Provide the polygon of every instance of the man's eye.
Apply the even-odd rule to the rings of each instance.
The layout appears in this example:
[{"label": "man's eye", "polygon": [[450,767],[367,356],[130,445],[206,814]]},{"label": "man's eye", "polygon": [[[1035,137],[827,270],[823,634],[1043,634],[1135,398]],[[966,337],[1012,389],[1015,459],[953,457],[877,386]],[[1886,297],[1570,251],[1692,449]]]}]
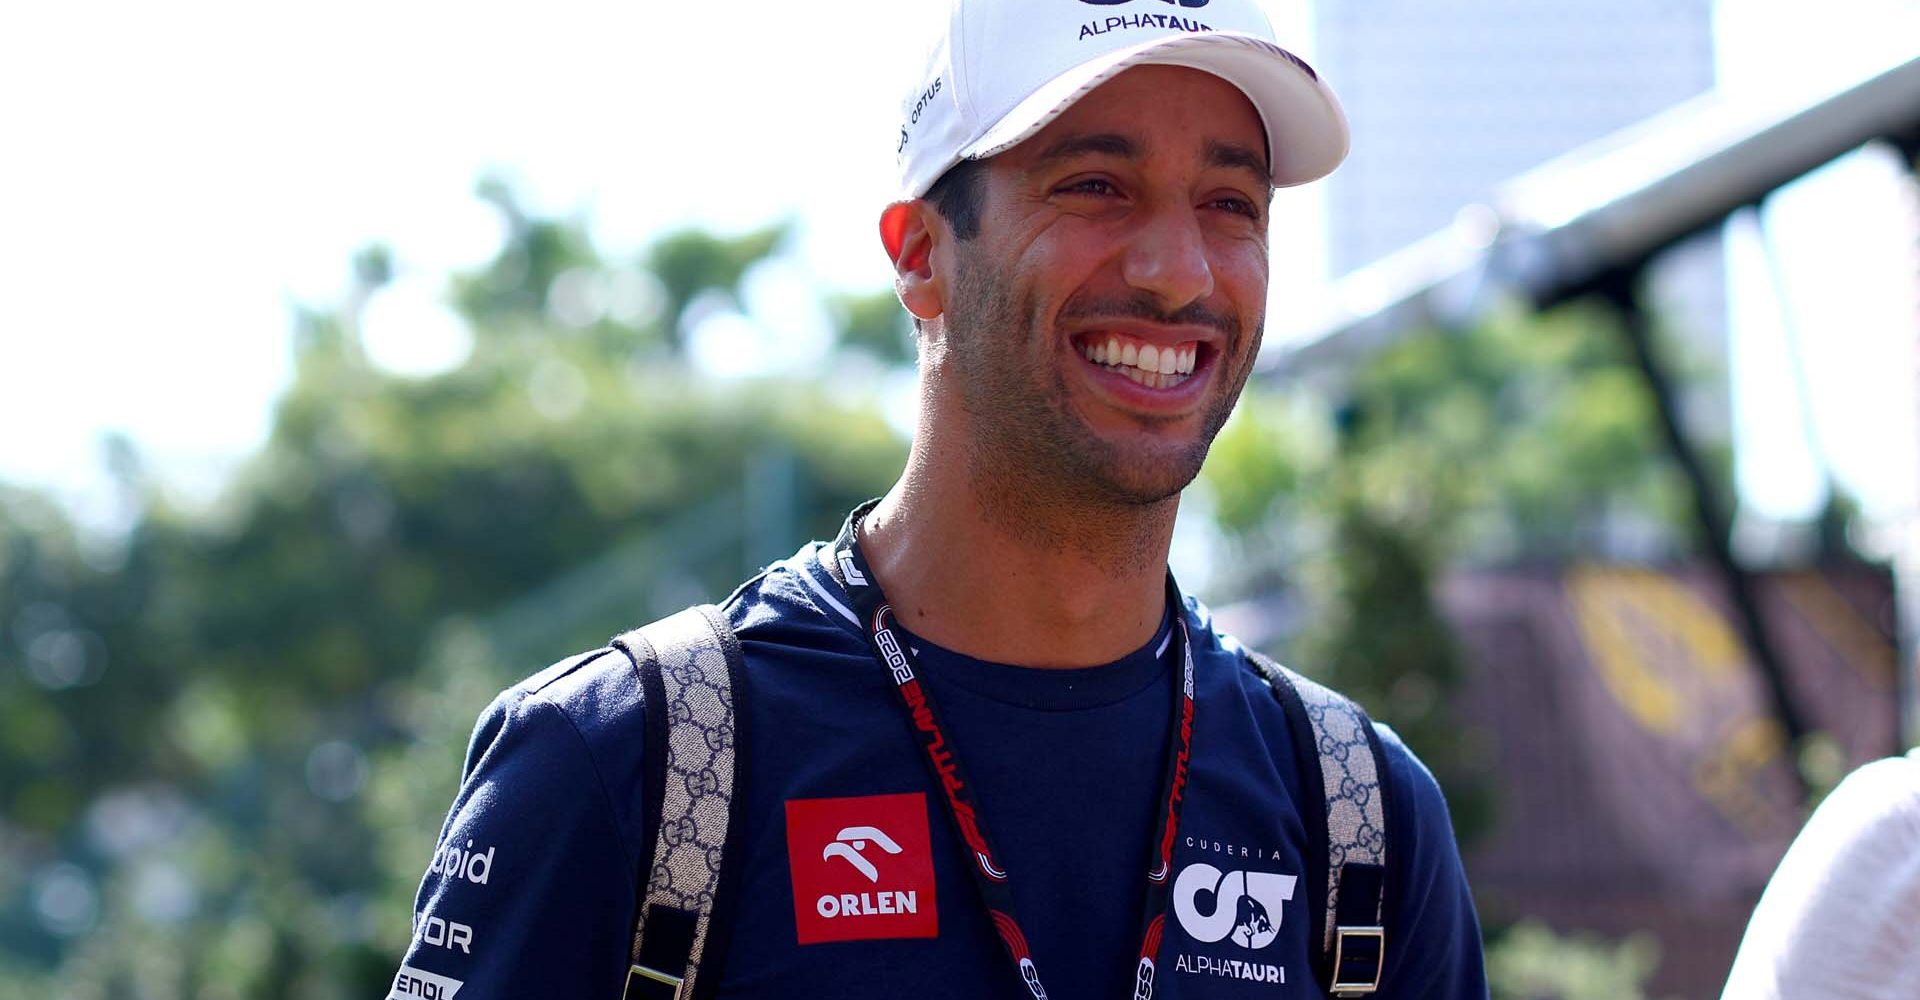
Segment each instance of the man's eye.
[{"label": "man's eye", "polygon": [[1237,197],[1223,197],[1213,202],[1216,206],[1233,213],[1241,215],[1253,220],[1260,220],[1260,207],[1250,200]]},{"label": "man's eye", "polygon": [[1061,193],[1072,194],[1105,195],[1113,195],[1118,193],[1117,188],[1110,182],[1101,178],[1088,178],[1070,183],[1060,189]]}]

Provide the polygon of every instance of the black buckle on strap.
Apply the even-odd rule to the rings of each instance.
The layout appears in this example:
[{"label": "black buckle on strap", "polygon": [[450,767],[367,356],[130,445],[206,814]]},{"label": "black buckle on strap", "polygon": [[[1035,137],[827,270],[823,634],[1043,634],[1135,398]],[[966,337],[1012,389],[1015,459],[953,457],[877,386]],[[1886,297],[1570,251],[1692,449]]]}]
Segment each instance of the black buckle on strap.
[{"label": "black buckle on strap", "polygon": [[644,966],[636,964],[630,967],[623,996],[625,1000],[680,1000],[684,981],[681,977],[672,975]]},{"label": "black buckle on strap", "polygon": [[1339,997],[1361,996],[1378,991],[1384,965],[1384,926],[1338,926],[1335,933],[1334,972],[1330,992]]},{"label": "black buckle on strap", "polygon": [[648,902],[645,907],[639,951],[631,964],[624,993],[624,1000],[682,1000],[699,914],[693,911]]}]

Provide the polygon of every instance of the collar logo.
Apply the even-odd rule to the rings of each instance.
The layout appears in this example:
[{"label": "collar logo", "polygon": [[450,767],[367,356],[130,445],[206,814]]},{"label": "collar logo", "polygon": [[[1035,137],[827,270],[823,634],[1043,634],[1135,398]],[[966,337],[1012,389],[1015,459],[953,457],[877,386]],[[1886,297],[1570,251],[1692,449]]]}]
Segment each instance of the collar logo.
[{"label": "collar logo", "polygon": [[841,550],[838,554],[837,559],[847,582],[862,587],[867,586],[869,581],[857,568],[851,551]]},{"label": "collar logo", "polygon": [[[1203,7],[1207,5],[1210,0],[1161,0],[1161,2],[1171,5],[1176,4],[1181,7],[1190,9]],[[1082,3],[1100,6],[1115,6],[1133,2],[1133,0],[1081,0]]]},{"label": "collar logo", "polygon": [[1227,940],[1252,951],[1264,948],[1277,938],[1284,913],[1284,904],[1293,898],[1298,876],[1252,871],[1223,871],[1203,862],[1187,865],[1176,879],[1172,894],[1175,914],[1183,930],[1197,942],[1210,943]]},{"label": "collar logo", "polygon": [[804,945],[835,941],[938,937],[934,874],[925,793],[916,793],[786,801],[787,836],[798,944]]}]

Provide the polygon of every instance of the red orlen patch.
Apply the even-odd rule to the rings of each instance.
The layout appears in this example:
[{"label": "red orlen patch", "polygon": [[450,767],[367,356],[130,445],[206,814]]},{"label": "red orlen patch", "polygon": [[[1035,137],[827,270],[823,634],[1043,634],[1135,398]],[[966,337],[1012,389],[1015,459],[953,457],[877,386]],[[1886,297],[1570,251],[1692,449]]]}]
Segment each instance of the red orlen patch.
[{"label": "red orlen patch", "polygon": [[890,938],[934,938],[939,933],[925,793],[915,793],[786,801],[787,832],[798,944]]}]

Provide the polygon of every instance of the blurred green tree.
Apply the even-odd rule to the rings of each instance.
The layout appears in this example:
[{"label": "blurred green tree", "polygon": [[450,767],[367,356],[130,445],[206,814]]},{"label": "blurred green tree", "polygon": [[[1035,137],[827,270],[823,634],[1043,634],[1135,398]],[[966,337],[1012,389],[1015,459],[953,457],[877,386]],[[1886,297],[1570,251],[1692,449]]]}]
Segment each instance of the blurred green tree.
[{"label": "blurred green tree", "polygon": [[1436,603],[1435,587],[1443,569],[1596,555],[1674,557],[1693,550],[1685,483],[1667,465],[1654,429],[1651,405],[1622,348],[1610,313],[1575,303],[1544,315],[1506,311],[1469,330],[1415,333],[1356,367],[1332,396],[1303,386],[1260,386],[1250,392],[1214,449],[1202,476],[1230,557],[1221,599],[1238,594],[1290,593],[1303,608],[1300,627],[1277,639],[1281,658],[1359,698],[1377,719],[1392,724],[1438,775],[1463,843],[1491,826],[1495,802],[1485,769],[1486,736],[1462,728],[1448,704],[1466,679],[1467,665]]},{"label": "blurred green tree", "polygon": [[734,237],[669,233],[635,263],[600,255],[580,222],[529,217],[505,185],[487,181],[481,194],[502,212],[508,237],[494,261],[453,281],[451,300],[473,333],[473,354],[454,371],[417,379],[377,369],[358,340],[360,311],[400,269],[390,252],[372,247],[352,262],[358,286],[339,307],[299,315],[294,382],[278,405],[269,440],[209,511],[183,509],[157,486],[145,486],[135,527],[100,555],[48,500],[20,490],[0,491],[0,965],[17,988],[38,996],[340,997],[382,995],[407,936],[411,896],[454,786],[467,727],[497,689],[557,657],[691,601],[716,598],[799,536],[828,534],[852,504],[885,489],[905,451],[868,398],[783,377],[720,383],[697,376],[682,353],[682,313],[703,294],[733,295],[745,275],[779,249],[781,228]]},{"label": "blurred green tree", "polygon": [[[1492,828],[1499,800],[1488,772],[1493,737],[1464,727],[1451,706],[1470,669],[1439,609],[1436,590],[1442,573],[1456,568],[1585,558],[1680,559],[1697,551],[1686,484],[1661,450],[1652,403],[1626,354],[1612,313],[1590,303],[1573,303],[1545,314],[1505,311],[1467,330],[1416,332],[1343,374],[1338,388],[1260,385],[1250,391],[1211,454],[1202,479],[1227,551],[1221,598],[1279,593],[1290,595],[1298,623],[1268,643],[1279,657],[1357,697],[1378,720],[1392,724],[1437,774],[1463,845]],[[1612,946],[1524,924],[1512,930],[1489,926],[1489,975],[1500,1000],[1581,1000],[1588,997],[1639,997],[1658,960],[1658,948],[1642,938]],[[1707,455],[1720,490],[1731,492],[1730,453],[1723,442],[1708,442]],[[1696,361],[1681,362],[1685,381],[1715,376]]]},{"label": "blurred green tree", "polygon": [[[781,252],[784,226],[736,236],[671,233],[633,261],[602,255],[581,221],[530,216],[506,184],[489,180],[480,193],[503,214],[506,241],[494,261],[453,279],[450,299],[474,335],[472,357],[447,374],[407,379],[377,369],[359,342],[361,310],[403,270],[390,251],[374,246],[352,261],[358,287],[339,306],[298,316],[295,380],[276,410],[271,438],[211,510],[184,509],[122,449],[115,463],[137,517],[123,538],[91,539],[42,496],[0,488],[0,996],[307,997],[374,996],[387,985],[470,723],[494,691],[548,660],[689,601],[717,597],[782,543],[831,532],[849,505],[886,487],[905,449],[859,391],[780,378],[718,383],[698,377],[685,357],[688,311],[711,295],[734,301],[751,270]],[[1415,337],[1358,370],[1335,407],[1281,389],[1255,388],[1216,445],[1204,481],[1227,551],[1216,601],[1284,589],[1302,595],[1305,627],[1283,638],[1285,658],[1355,693],[1437,767],[1466,834],[1486,817],[1472,749],[1446,712],[1463,669],[1431,598],[1441,566],[1592,551],[1623,533],[1654,549],[1685,549],[1685,498],[1657,455],[1640,393],[1600,316],[1572,308],[1543,317],[1508,316],[1461,334]],[[843,348],[890,366],[911,361],[912,331],[889,294],[833,300]]]},{"label": "blurred green tree", "polygon": [[1488,961],[1489,986],[1494,1000],[1649,1000],[1645,985],[1658,964],[1660,948],[1650,935],[1641,932],[1615,944],[1584,935],[1559,936],[1544,925],[1529,920],[1506,931],[1490,951]]}]

